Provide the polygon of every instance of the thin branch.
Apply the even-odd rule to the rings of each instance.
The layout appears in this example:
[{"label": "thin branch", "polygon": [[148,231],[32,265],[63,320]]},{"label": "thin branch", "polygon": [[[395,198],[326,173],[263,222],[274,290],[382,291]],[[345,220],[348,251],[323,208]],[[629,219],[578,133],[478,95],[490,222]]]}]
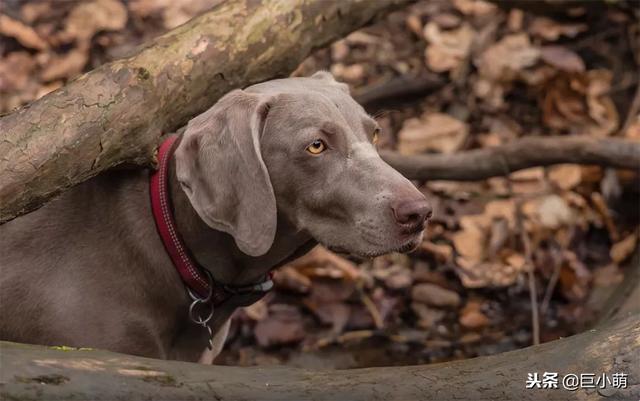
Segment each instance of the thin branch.
[{"label": "thin branch", "polygon": [[552,275],[547,284],[543,298],[541,303],[540,310],[541,314],[545,315],[547,312],[550,304],[551,298],[558,282],[561,271],[562,265],[561,255],[559,255],[559,251],[554,247],[552,250],[551,255],[553,260],[554,268]]},{"label": "thin branch", "polygon": [[587,164],[629,169],[640,170],[640,143],[619,139],[598,139],[582,136],[572,136],[568,137],[526,137],[503,146],[466,151],[452,154],[441,154],[405,155],[389,151],[381,151],[381,156],[393,167],[410,179],[423,180],[449,180],[468,181],[484,179],[532,167],[545,166],[564,163]]},{"label": "thin branch", "polygon": [[407,75],[393,78],[381,83],[372,84],[354,91],[353,96],[369,113],[374,114],[392,103],[396,108],[398,104],[410,102],[434,92],[445,86],[446,81],[436,74],[425,74],[417,76],[411,76]]},{"label": "thin branch", "polygon": [[531,241],[523,223],[522,200],[518,200],[516,203],[516,220],[517,228],[519,232],[524,249],[525,262],[527,266],[527,271],[528,283],[531,307],[532,333],[533,341],[533,345],[537,345],[540,344],[540,329],[539,310],[537,296],[537,288],[534,273],[535,266],[533,262]]}]

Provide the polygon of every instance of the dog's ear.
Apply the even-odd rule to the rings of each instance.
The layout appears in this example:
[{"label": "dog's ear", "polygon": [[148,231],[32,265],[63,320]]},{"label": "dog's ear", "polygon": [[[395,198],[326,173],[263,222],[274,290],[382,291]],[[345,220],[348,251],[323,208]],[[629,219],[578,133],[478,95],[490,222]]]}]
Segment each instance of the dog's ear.
[{"label": "dog's ear", "polygon": [[241,251],[252,256],[264,255],[273,244],[277,222],[276,200],[267,169],[261,156],[260,139],[272,99],[263,95],[236,90],[226,95],[207,111],[191,120],[175,153],[177,178],[195,210],[205,223],[213,228],[230,234]]},{"label": "dog's ear", "polygon": [[324,70],[320,70],[309,77],[311,78],[326,81],[326,82],[335,86],[339,89],[343,91],[348,94],[350,93],[348,85],[344,83],[336,81],[333,75],[329,72]]}]

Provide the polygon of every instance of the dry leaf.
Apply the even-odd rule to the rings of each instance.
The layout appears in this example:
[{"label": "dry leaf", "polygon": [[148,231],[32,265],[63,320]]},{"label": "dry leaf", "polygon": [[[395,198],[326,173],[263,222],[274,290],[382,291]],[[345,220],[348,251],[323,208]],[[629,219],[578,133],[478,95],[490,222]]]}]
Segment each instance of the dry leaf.
[{"label": "dry leaf", "polygon": [[55,82],[48,83],[41,86],[35,96],[35,99],[38,99],[46,95],[63,86],[63,82],[61,81],[53,81]]},{"label": "dry leaf", "polygon": [[461,229],[452,235],[452,240],[459,255],[470,263],[478,263],[484,260],[485,254],[485,241],[487,238],[487,234],[485,228],[480,225],[478,219],[474,216],[463,216],[460,220]]},{"label": "dry leaf", "polygon": [[311,288],[309,299],[314,302],[318,303],[325,302],[331,302],[344,301],[350,298],[356,289],[353,283],[343,280],[321,279],[322,280],[315,280]]},{"label": "dry leaf", "polygon": [[413,281],[410,269],[402,268],[387,277],[384,281],[386,287],[392,290],[402,290],[410,287]]},{"label": "dry leaf", "polygon": [[439,13],[430,19],[437,24],[440,28],[447,29],[452,29],[457,27],[461,24],[462,20],[458,15],[449,13]]},{"label": "dry leaf", "polygon": [[487,248],[489,258],[494,258],[505,246],[509,238],[510,231],[509,228],[509,224],[506,218],[500,217],[492,219],[489,240]]},{"label": "dry leaf", "polygon": [[610,97],[611,84],[613,77],[611,71],[605,70],[592,70],[587,72],[587,78],[588,84],[586,88],[586,97],[589,116],[597,123],[601,130],[593,133],[601,136],[611,134],[617,129],[619,120],[617,110],[613,101]]},{"label": "dry leaf", "polygon": [[564,199],[557,195],[553,194],[546,196],[540,197],[527,201],[523,206],[523,212],[528,218],[543,227],[551,229],[555,229],[572,224],[576,220],[572,210]]},{"label": "dry leaf", "polygon": [[514,194],[533,194],[541,192],[545,189],[545,172],[543,167],[533,167],[514,172],[514,173],[509,174],[509,179],[511,183],[511,188]]},{"label": "dry leaf", "polygon": [[6,36],[15,38],[19,43],[28,48],[40,50],[44,50],[48,48],[48,45],[32,28],[17,20],[13,19],[6,15],[0,13],[0,34]]},{"label": "dry leaf", "polygon": [[561,269],[559,280],[561,289],[564,296],[568,299],[574,301],[580,301],[587,297],[588,292],[588,288],[592,278],[592,274],[573,252],[565,251],[564,256],[565,256],[564,263]]},{"label": "dry leaf", "polygon": [[512,8],[509,12],[507,20],[507,26],[511,32],[517,32],[522,30],[524,19],[525,13],[521,10],[516,8]]},{"label": "dry leaf", "polygon": [[468,135],[468,126],[463,122],[443,113],[427,113],[419,119],[413,118],[406,120],[398,135],[398,150],[401,154],[408,155],[421,153],[427,151],[431,151],[443,153],[451,153],[460,149],[463,145]]},{"label": "dry leaf", "polygon": [[484,189],[483,183],[479,181],[474,182],[470,181],[466,182],[462,181],[433,180],[428,182],[426,185],[432,192],[441,194],[445,197],[461,200],[467,200],[471,198],[473,194],[481,193]]},{"label": "dry leaf", "polygon": [[479,75],[472,85],[475,96],[483,101],[490,110],[495,111],[501,110],[504,106],[504,95],[510,83],[518,78],[524,73],[525,69],[536,64],[539,57],[539,50],[531,44],[527,35],[523,33],[506,36],[483,52],[473,61],[478,69]]},{"label": "dry leaf", "polygon": [[463,308],[460,312],[459,322],[461,326],[467,329],[475,330],[480,329],[488,325],[490,322],[486,315],[481,311],[481,305],[476,301],[469,301]]},{"label": "dry leaf", "polygon": [[163,15],[165,28],[172,29],[188,21],[192,18],[222,3],[225,0],[183,0],[179,1],[167,0],[160,0],[163,1],[167,1],[168,7],[164,8]]},{"label": "dry leaf", "polygon": [[473,92],[475,96],[483,101],[487,105],[490,110],[495,111],[501,110],[505,106],[504,99],[505,89],[501,84],[493,82],[489,79],[481,77],[477,77],[477,79],[473,80]]},{"label": "dry leaf", "polygon": [[549,127],[587,135],[603,136],[611,134],[617,129],[619,118],[616,108],[609,94],[612,79],[611,72],[603,70],[592,70],[585,73],[568,74],[560,74],[546,83],[543,93],[542,109],[544,123]]},{"label": "dry leaf", "polygon": [[81,73],[88,60],[88,54],[86,49],[79,47],[73,49],[61,56],[53,56],[43,68],[40,74],[40,78],[45,82],[63,78],[71,78]]},{"label": "dry leaf", "polygon": [[491,231],[492,227],[496,221],[502,221],[504,225],[504,230],[514,229],[515,225],[515,204],[513,199],[495,200],[487,203],[482,214],[467,215],[461,217],[459,222],[461,229],[452,235],[452,240],[459,257],[456,259],[457,263],[472,269],[481,264],[491,252],[498,252],[493,248],[499,245],[490,245],[492,240]]},{"label": "dry leaf", "polygon": [[456,258],[457,266],[456,272],[461,280],[462,284],[467,288],[500,287],[508,286],[514,284],[520,275],[526,271],[526,263],[521,269],[517,269],[510,265],[506,265],[498,262],[485,262],[478,264],[472,264],[468,262],[463,258]]},{"label": "dry leaf", "polygon": [[476,63],[481,76],[493,82],[509,82],[516,78],[521,70],[534,65],[537,61],[540,55],[540,50],[531,43],[528,36],[524,33],[520,33],[506,36],[486,50],[479,58]]},{"label": "dry leaf", "polygon": [[307,293],[309,290],[312,284],[311,280],[306,276],[300,273],[293,267],[289,265],[279,268],[274,276],[274,280],[276,287],[299,293]]},{"label": "dry leaf", "polygon": [[501,199],[488,202],[485,206],[484,213],[480,217],[483,227],[488,228],[493,220],[498,219],[504,219],[508,222],[511,229],[515,228],[515,203],[513,199]]},{"label": "dry leaf", "polygon": [[428,329],[433,327],[445,317],[445,311],[440,310],[432,308],[423,303],[417,302],[411,302],[411,308],[418,318],[418,326],[424,329]]},{"label": "dry leaf", "polygon": [[438,243],[434,243],[430,241],[425,239],[420,245],[419,249],[424,252],[428,254],[434,255],[437,261],[441,263],[446,263],[451,261],[453,256],[453,250],[451,246],[447,244]]},{"label": "dry leaf", "polygon": [[640,141],[640,115],[638,115],[635,119],[635,121],[631,123],[624,133],[624,137],[630,140],[635,141]]},{"label": "dry leaf", "polygon": [[526,266],[526,260],[524,256],[522,254],[518,253],[514,253],[509,255],[506,259],[507,264],[515,269],[519,271],[524,271]]},{"label": "dry leaf", "polygon": [[321,246],[317,246],[305,255],[295,260],[291,265],[298,269],[300,273],[309,277],[318,277],[345,278],[349,280],[354,280],[360,277],[360,271],[354,263],[332,252]]},{"label": "dry leaf", "polygon": [[380,42],[380,38],[362,31],[355,31],[348,35],[345,39],[350,44],[367,46],[368,45],[375,45]]},{"label": "dry leaf", "polygon": [[626,237],[622,240],[616,243],[611,247],[610,252],[610,256],[613,262],[618,264],[624,261],[632,255],[636,248],[638,241],[638,237],[637,233],[632,233]]},{"label": "dry leaf", "polygon": [[617,285],[621,283],[624,279],[624,274],[621,270],[619,266],[615,264],[609,264],[609,265],[602,267],[597,268],[594,272],[593,277],[593,281],[594,285],[599,286],[608,286]]},{"label": "dry leaf", "polygon": [[300,311],[295,306],[283,304],[275,304],[271,305],[268,318],[258,321],[254,330],[254,334],[259,345],[263,347],[300,341],[304,338],[305,332]]},{"label": "dry leaf", "polygon": [[496,11],[496,6],[487,1],[479,0],[453,0],[454,7],[464,14],[467,15],[479,16],[480,17],[492,14]]},{"label": "dry leaf", "polygon": [[495,147],[499,146],[503,144],[502,138],[497,134],[492,132],[491,132],[483,134],[479,134],[477,137],[478,142],[480,143],[482,147]]},{"label": "dry leaf", "polygon": [[349,45],[345,42],[347,41],[343,39],[337,41],[332,44],[330,48],[331,52],[332,61],[337,62],[344,60],[349,54],[350,50]]},{"label": "dry leaf", "polygon": [[244,313],[252,320],[259,321],[265,319],[268,315],[268,306],[264,299],[262,299],[249,306],[243,308]]},{"label": "dry leaf", "polygon": [[564,36],[572,38],[576,36],[580,33],[586,31],[589,27],[585,24],[561,24],[545,17],[535,17],[529,27],[529,32],[533,35],[549,41],[556,41],[562,36]]},{"label": "dry leaf", "polygon": [[405,22],[409,30],[415,34],[417,36],[421,36],[423,27],[422,22],[420,16],[419,16],[415,14],[409,14],[406,18]]},{"label": "dry leaf", "polygon": [[320,320],[324,324],[330,324],[332,327],[332,331],[337,334],[343,332],[349,320],[351,313],[351,309],[349,305],[341,302],[312,302],[306,299],[305,304]]},{"label": "dry leaf", "polygon": [[25,2],[25,4],[21,7],[20,12],[23,21],[29,24],[33,24],[37,20],[42,17],[48,15],[51,11],[52,4],[48,2]]},{"label": "dry leaf", "polygon": [[331,73],[339,80],[351,82],[351,83],[358,82],[363,79],[365,72],[365,67],[361,64],[345,65],[341,63],[336,63],[331,66]]},{"label": "dry leaf", "polygon": [[32,77],[32,74],[35,67],[35,60],[27,51],[20,51],[18,52],[10,52],[7,56],[0,59],[0,93],[4,93],[23,90],[24,88]]},{"label": "dry leaf", "polygon": [[120,30],[125,27],[127,20],[127,11],[122,2],[115,0],[95,0],[79,3],[71,12],[67,17],[65,30],[62,36],[67,40],[76,40],[80,42],[86,42],[90,40],[96,32],[107,30]]},{"label": "dry leaf", "polygon": [[436,72],[442,72],[454,70],[460,66],[468,57],[475,32],[469,24],[463,24],[460,28],[446,31],[441,30],[439,26],[434,22],[428,22],[424,28],[424,35],[429,44],[426,49],[425,54],[427,67]]},{"label": "dry leaf", "polygon": [[543,46],[540,50],[540,56],[543,61],[552,66],[567,72],[585,72],[585,65],[581,57],[576,53],[563,46]]},{"label": "dry leaf", "polygon": [[582,170],[581,166],[574,164],[561,164],[549,168],[548,175],[549,180],[555,184],[559,189],[568,190],[575,188],[582,180]]},{"label": "dry leaf", "polygon": [[430,283],[421,283],[414,285],[411,291],[411,297],[414,301],[437,307],[448,307],[455,308],[459,306],[460,302],[460,298],[459,294],[455,292]]}]

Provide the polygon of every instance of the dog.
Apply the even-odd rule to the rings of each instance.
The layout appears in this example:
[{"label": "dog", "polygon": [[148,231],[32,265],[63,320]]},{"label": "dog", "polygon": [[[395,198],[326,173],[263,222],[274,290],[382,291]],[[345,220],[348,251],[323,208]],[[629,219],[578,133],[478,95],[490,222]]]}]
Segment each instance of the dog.
[{"label": "dog", "polygon": [[[171,200],[168,215],[174,222],[175,231],[189,256],[208,276],[210,288],[240,288],[265,282],[266,273],[298,257],[320,243],[334,251],[369,258],[388,253],[410,251],[419,244],[432,209],[419,189],[379,158],[375,145],[381,128],[350,95],[347,85],[336,81],[329,72],[319,72],[311,76],[268,81],[228,93],[204,113],[191,120],[166,155],[166,197]],[[224,345],[231,313],[238,305],[231,302],[196,313],[189,308],[207,306],[206,295],[196,295],[184,283],[169,252],[150,198],[150,172],[146,170],[111,170],[74,187],[37,210],[0,226],[0,339],[26,343],[96,348],[155,358],[210,362]],[[214,316],[215,326],[203,321],[208,314]]]}]

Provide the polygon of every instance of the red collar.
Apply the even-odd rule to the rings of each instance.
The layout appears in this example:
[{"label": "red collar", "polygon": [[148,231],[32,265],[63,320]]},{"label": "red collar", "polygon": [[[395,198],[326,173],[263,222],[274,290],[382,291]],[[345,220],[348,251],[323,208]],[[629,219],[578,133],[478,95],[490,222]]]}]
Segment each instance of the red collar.
[{"label": "red collar", "polygon": [[207,301],[211,299],[216,306],[235,294],[264,293],[270,290],[273,285],[270,274],[263,282],[253,285],[238,287],[233,287],[216,283],[211,277],[207,270],[198,265],[192,258],[177,230],[172,211],[168,185],[168,166],[178,136],[173,135],[167,138],[160,146],[158,152],[158,170],[151,175],[150,184],[150,191],[152,210],[157,229],[165,248],[178,272],[188,289]]}]

